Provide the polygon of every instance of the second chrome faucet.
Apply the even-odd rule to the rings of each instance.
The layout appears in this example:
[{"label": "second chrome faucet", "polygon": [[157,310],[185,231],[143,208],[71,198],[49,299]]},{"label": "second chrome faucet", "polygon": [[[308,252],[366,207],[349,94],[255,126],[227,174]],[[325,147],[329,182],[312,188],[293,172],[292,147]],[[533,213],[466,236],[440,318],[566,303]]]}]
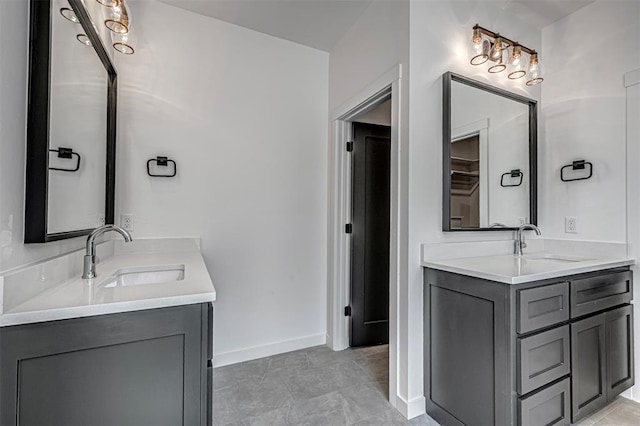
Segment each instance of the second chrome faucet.
[{"label": "second chrome faucet", "polygon": [[126,230],[119,226],[110,224],[99,227],[93,230],[88,236],[86,244],[86,252],[84,258],[84,269],[82,277],[84,279],[91,279],[96,277],[96,238],[105,233],[111,231],[117,232],[123,237],[126,242],[131,242],[132,240],[131,234]]},{"label": "second chrome faucet", "polygon": [[524,224],[517,229],[515,243],[514,254],[519,255],[523,255],[523,249],[527,247],[524,237],[523,230],[534,230],[539,237],[542,234],[539,228],[535,225],[531,224]]}]

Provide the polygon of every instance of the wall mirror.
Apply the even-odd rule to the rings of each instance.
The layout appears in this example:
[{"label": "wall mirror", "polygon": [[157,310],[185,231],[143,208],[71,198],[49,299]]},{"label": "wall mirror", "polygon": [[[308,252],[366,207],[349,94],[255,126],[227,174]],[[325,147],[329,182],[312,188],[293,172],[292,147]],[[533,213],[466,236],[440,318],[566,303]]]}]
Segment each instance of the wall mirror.
[{"label": "wall mirror", "polygon": [[30,0],[30,48],[27,138],[25,221],[25,243],[40,243],[85,235],[98,225],[114,222],[115,158],[115,135],[117,75],[115,68],[96,30],[90,15],[81,0]]},{"label": "wall mirror", "polygon": [[443,75],[443,231],[480,231],[514,229],[524,223],[537,224],[537,191],[536,187],[537,153],[537,134],[536,101],[450,72]]}]

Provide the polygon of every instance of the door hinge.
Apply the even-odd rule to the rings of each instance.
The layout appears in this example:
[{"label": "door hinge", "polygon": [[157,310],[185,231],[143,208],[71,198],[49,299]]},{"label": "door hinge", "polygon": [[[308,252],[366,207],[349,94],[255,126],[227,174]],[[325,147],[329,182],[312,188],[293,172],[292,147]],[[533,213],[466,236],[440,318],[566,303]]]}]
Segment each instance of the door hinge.
[{"label": "door hinge", "polygon": [[352,141],[348,141],[347,143],[346,141],[346,151],[348,152],[352,152],[353,150],[353,143]]},{"label": "door hinge", "polygon": [[351,306],[346,306],[344,309],[344,316],[351,316]]},{"label": "door hinge", "polygon": [[350,234],[352,233],[352,224],[350,223],[345,225],[345,233]]}]

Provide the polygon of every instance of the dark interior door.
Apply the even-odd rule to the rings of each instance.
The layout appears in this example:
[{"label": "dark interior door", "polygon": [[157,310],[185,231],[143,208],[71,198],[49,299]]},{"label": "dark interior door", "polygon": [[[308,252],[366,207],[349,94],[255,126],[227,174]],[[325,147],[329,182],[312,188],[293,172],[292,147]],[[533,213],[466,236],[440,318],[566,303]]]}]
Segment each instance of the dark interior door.
[{"label": "dark interior door", "polygon": [[389,327],[389,252],[390,230],[390,127],[358,123],[353,123],[353,140],[352,210],[351,306],[351,319],[350,346],[360,346],[382,344],[388,343]]}]

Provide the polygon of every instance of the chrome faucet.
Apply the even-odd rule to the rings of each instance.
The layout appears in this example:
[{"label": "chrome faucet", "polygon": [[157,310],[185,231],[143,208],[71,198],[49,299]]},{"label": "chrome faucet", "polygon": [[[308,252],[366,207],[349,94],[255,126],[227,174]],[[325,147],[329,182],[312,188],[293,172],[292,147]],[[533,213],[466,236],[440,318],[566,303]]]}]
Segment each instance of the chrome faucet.
[{"label": "chrome faucet", "polygon": [[107,232],[112,231],[119,232],[126,242],[131,242],[132,238],[129,232],[119,226],[112,224],[108,224],[96,228],[88,236],[86,244],[86,253],[84,257],[84,269],[82,277],[84,279],[91,279],[96,277],[96,256],[95,239],[99,236]]},{"label": "chrome faucet", "polygon": [[524,224],[518,228],[516,235],[515,246],[514,254],[519,255],[523,255],[523,248],[527,247],[524,237],[523,230],[534,230],[539,237],[542,234],[539,228],[535,225],[531,224]]}]

